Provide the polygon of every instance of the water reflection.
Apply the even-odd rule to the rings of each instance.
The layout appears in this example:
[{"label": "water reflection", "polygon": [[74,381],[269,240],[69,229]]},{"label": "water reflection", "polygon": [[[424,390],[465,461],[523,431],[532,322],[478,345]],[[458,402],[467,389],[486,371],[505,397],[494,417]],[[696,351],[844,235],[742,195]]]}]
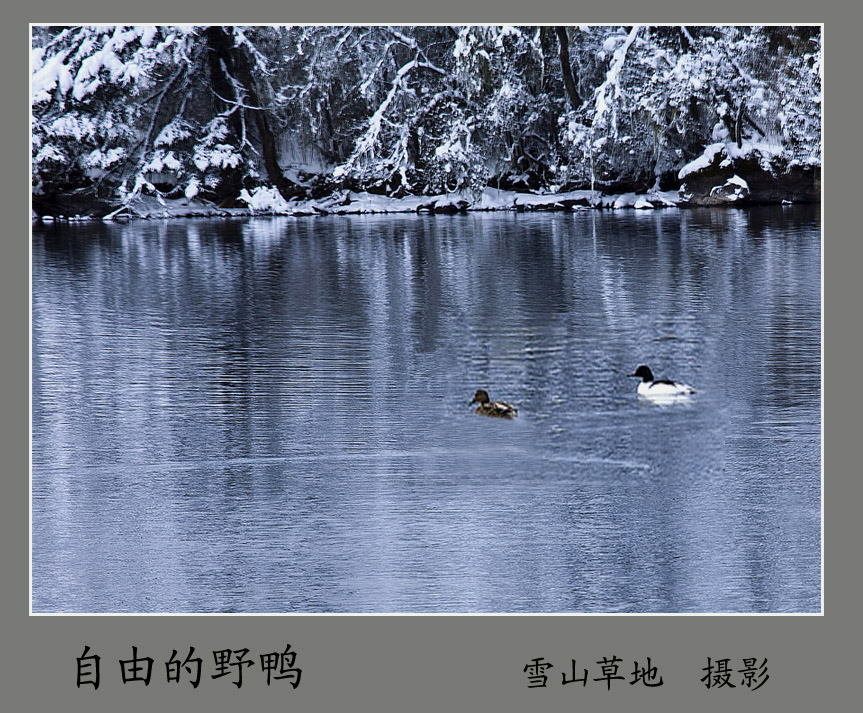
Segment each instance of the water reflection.
[{"label": "water reflection", "polygon": [[[789,209],[596,212],[553,215],[378,216],[48,226],[33,233],[33,611],[513,611],[818,611],[820,606],[820,242],[817,210]],[[696,385],[700,393],[689,406],[658,407],[638,401],[630,373],[639,362]],[[474,416],[466,405],[477,386],[519,406],[519,419],[502,423]]]}]

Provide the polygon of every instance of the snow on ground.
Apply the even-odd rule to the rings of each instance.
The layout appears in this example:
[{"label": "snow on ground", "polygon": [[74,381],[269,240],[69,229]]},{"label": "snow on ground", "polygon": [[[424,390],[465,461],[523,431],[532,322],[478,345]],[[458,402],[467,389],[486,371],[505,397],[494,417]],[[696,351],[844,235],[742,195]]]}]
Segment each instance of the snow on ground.
[{"label": "snow on ground", "polygon": [[729,202],[739,201],[744,199],[749,195],[750,191],[748,183],[743,179],[735,175],[725,181],[723,185],[714,186],[710,192],[710,196],[724,195]]},{"label": "snow on ground", "polygon": [[678,173],[678,179],[682,180],[688,175],[707,168],[713,164],[714,159],[717,154],[726,149],[726,143],[715,143],[706,147],[702,155],[685,165]]},{"label": "snow on ground", "polygon": [[[626,208],[645,209],[678,206],[680,199],[676,191],[606,195],[596,191],[583,190],[550,194],[535,194],[487,188],[478,196],[468,192],[427,196],[411,196],[395,198],[367,193],[341,193],[321,200],[287,201],[273,188],[261,187],[250,191],[242,190],[239,201],[246,205],[224,208],[198,198],[195,190],[187,190],[186,198],[174,199],[139,195],[123,206],[105,216],[102,220],[157,219],[200,217],[241,217],[263,215],[292,216],[296,217],[335,214],[363,214],[445,212],[570,210],[580,208],[622,209]],[[85,215],[61,217],[68,220],[90,220]],[[43,216],[42,220],[49,221],[61,216]]]},{"label": "snow on ground", "polygon": [[392,213],[445,211],[462,207],[468,211],[509,211],[545,209],[564,209],[576,205],[610,208],[633,207],[639,200],[652,206],[676,206],[679,199],[675,191],[648,195],[625,194],[621,196],[605,196],[601,193],[587,190],[550,194],[534,194],[496,189],[488,187],[478,197],[470,192],[396,198],[363,192],[344,194],[334,198],[320,200],[285,203],[277,192],[272,203],[265,206],[261,201],[254,201],[250,207],[253,212],[292,215],[306,215],[330,213],[350,214]]},{"label": "snow on ground", "polygon": [[770,170],[770,158],[782,156],[782,148],[777,144],[766,141],[756,142],[744,141],[739,148],[735,142],[721,142],[708,145],[700,156],[684,166],[678,173],[678,177],[681,181],[688,175],[710,167],[718,154],[724,153],[726,157],[720,165],[723,169],[732,165],[729,161],[756,157],[766,172]]}]

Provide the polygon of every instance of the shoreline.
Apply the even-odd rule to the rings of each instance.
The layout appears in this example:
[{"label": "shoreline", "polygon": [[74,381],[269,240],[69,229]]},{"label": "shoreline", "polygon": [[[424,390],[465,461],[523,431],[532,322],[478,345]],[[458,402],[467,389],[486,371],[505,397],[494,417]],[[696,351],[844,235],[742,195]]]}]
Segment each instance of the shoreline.
[{"label": "shoreline", "polygon": [[751,200],[737,192],[731,192],[726,199],[705,205],[678,191],[659,191],[644,193],[606,194],[599,191],[584,190],[555,193],[521,193],[515,191],[487,188],[479,195],[463,192],[433,196],[409,196],[397,198],[368,193],[340,192],[323,199],[286,202],[273,188],[260,188],[252,195],[245,192],[240,200],[245,206],[223,207],[199,198],[166,199],[160,196],[140,196],[120,206],[85,199],[80,201],[80,212],[73,213],[70,209],[77,202],[74,196],[63,197],[65,210],[38,213],[31,207],[31,224],[49,224],[57,222],[128,222],[134,220],[187,219],[196,218],[311,217],[334,215],[379,215],[392,214],[445,215],[498,212],[570,212],[592,210],[658,210],[670,208],[685,209],[709,207],[749,207],[763,205],[813,205],[819,201],[795,201],[791,199],[764,201]]}]

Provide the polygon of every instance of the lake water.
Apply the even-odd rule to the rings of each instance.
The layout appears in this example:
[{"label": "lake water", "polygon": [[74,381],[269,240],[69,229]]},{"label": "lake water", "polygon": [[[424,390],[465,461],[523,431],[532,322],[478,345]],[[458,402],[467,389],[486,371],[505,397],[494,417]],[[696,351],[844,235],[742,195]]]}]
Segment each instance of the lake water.
[{"label": "lake water", "polygon": [[[34,612],[812,612],[821,610],[821,257],[819,208],[750,209],[249,219],[34,226],[32,242],[32,607]],[[631,372],[640,363],[698,388],[689,403],[656,405],[637,398]],[[477,417],[468,403],[478,387],[519,407],[517,420]]]}]

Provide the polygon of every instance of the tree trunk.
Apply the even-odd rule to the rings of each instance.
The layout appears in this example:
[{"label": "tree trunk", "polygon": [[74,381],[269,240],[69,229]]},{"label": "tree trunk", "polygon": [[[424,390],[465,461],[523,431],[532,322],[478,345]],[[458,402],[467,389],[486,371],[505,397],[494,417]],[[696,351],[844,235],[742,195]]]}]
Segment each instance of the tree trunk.
[{"label": "tree trunk", "polygon": [[577,91],[575,81],[571,70],[569,52],[569,40],[567,31],[565,27],[557,26],[555,29],[557,34],[559,45],[559,55],[563,79],[568,99],[573,110],[578,108],[582,103]]},{"label": "tree trunk", "polygon": [[742,100],[738,108],[738,109],[734,125],[734,138],[738,148],[742,148],[742,125],[745,108],[745,100]]},{"label": "tree trunk", "polygon": [[[245,47],[236,47],[226,32],[221,27],[209,27],[207,31],[207,38],[213,53],[211,57],[211,72],[214,89],[220,96],[231,97],[234,92],[234,85],[224,74],[223,66],[234,75],[234,79],[242,86],[246,96],[239,98],[242,103],[250,108],[260,140],[262,153],[268,178],[286,200],[296,197],[300,192],[297,186],[286,179],[278,164],[278,156],[275,137],[252,74],[250,61]],[[247,108],[241,107],[231,115],[231,125],[237,137],[242,135],[242,117]],[[238,193],[239,188],[234,186]]]},{"label": "tree trunk", "polygon": [[252,110],[261,143],[262,152],[265,166],[269,180],[274,185],[285,200],[289,200],[299,194],[298,187],[286,179],[278,163],[278,153],[276,147],[276,140],[268,119],[267,111],[263,106],[260,95],[256,89],[255,83],[251,70],[251,64],[245,48],[238,47],[234,50],[236,58],[237,77],[247,92],[250,105],[254,107],[261,107]]},{"label": "tree trunk", "polygon": [[[230,99],[234,94],[234,88],[224,71],[223,66],[230,71],[232,63],[231,50],[234,45],[223,28],[216,26],[206,28],[205,34],[208,50],[210,80],[213,91],[216,95],[216,113],[227,110],[232,106],[221,98]],[[239,168],[231,169],[225,168],[220,175],[221,179],[216,191],[217,202],[236,197],[242,188],[242,172]],[[237,110],[229,116],[229,125],[234,135],[238,137],[242,135],[242,118]]]}]

